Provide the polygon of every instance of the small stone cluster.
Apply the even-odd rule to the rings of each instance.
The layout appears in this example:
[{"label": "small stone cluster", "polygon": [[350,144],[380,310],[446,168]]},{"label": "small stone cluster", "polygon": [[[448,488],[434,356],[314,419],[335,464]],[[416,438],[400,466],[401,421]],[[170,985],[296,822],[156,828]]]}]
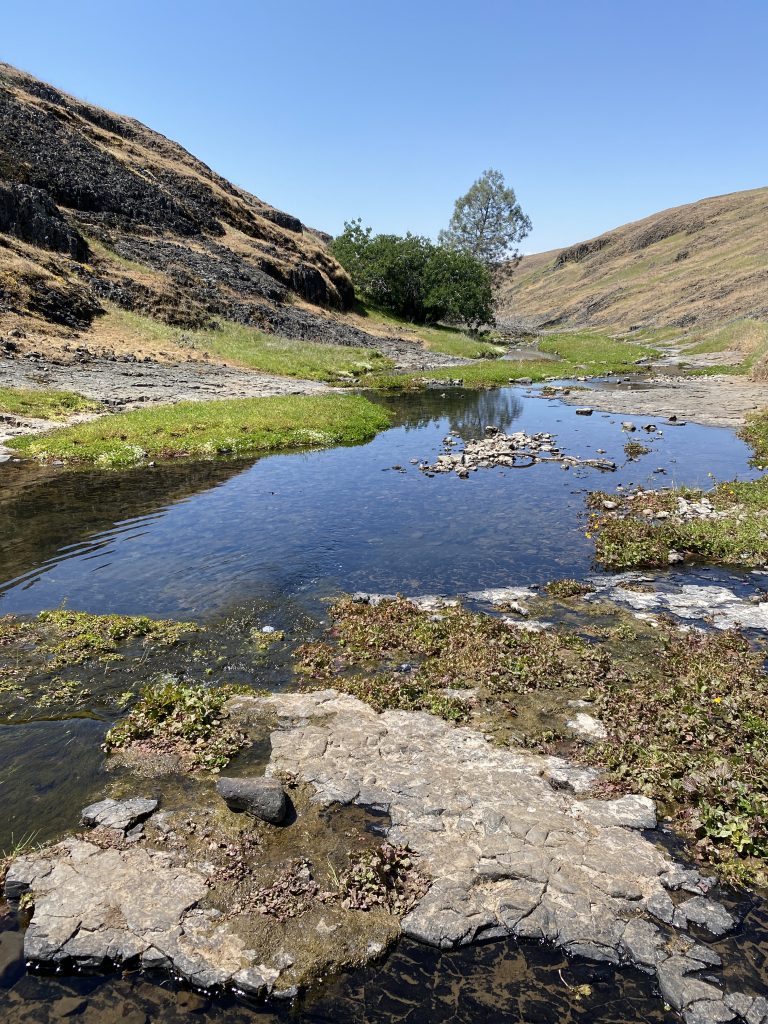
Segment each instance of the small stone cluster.
[{"label": "small stone cluster", "polygon": [[433,464],[419,463],[419,469],[429,477],[437,474],[454,472],[462,479],[468,478],[470,473],[482,468],[506,467],[511,468],[527,468],[541,462],[558,462],[564,470],[574,466],[587,466],[613,472],[617,467],[613,461],[605,459],[582,459],[563,454],[551,433],[539,433],[531,435],[521,431],[506,435],[496,426],[486,426],[485,437],[466,441],[462,451],[455,450],[461,440],[460,435],[454,431],[443,439],[444,450]]}]

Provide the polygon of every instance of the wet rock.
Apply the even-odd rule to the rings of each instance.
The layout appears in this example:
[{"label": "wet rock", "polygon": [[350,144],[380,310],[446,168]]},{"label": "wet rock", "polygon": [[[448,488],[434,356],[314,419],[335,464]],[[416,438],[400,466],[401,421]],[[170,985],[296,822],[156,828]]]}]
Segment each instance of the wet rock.
[{"label": "wet rock", "polygon": [[594,581],[595,592],[586,596],[586,601],[609,599],[640,614],[656,611],[667,612],[684,619],[710,622],[719,629],[741,628],[768,629],[768,602],[763,595],[757,595],[758,600],[738,597],[734,591],[726,587],[715,585],[684,584],[654,591],[640,591],[623,587],[623,583],[635,584],[639,578],[634,574],[626,574],[607,583],[598,579]]},{"label": "wet rock", "polygon": [[608,734],[606,729],[603,723],[589,714],[580,712],[575,715],[573,719],[567,722],[567,727],[571,729],[584,739],[591,742],[598,742],[606,739]]},{"label": "wet rock", "polygon": [[593,413],[593,409],[586,407],[580,407],[575,410],[576,415],[587,416],[591,416]]},{"label": "wet rock", "polygon": [[255,779],[220,777],[217,782],[217,791],[231,810],[246,813],[273,824],[280,824],[285,819],[287,807],[286,797],[282,786],[276,779],[265,777]]},{"label": "wet rock", "polygon": [[678,906],[677,911],[689,922],[699,925],[716,937],[720,937],[730,931],[735,926],[735,921],[727,911],[719,904],[699,896],[691,898]]},{"label": "wet rock", "polygon": [[146,819],[158,808],[158,800],[135,797],[120,801],[106,799],[88,806],[81,813],[82,824],[94,827],[98,826],[116,829],[127,832]]}]

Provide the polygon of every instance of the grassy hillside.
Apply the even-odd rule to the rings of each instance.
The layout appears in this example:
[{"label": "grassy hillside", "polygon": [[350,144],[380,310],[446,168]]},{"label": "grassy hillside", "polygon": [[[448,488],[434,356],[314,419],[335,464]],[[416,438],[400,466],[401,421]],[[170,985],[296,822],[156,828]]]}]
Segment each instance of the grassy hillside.
[{"label": "grassy hillside", "polygon": [[499,289],[499,317],[523,321],[537,327],[604,327],[614,329],[679,327],[684,329],[745,318],[768,320],[768,188],[715,197],[668,210],[567,248],[525,257],[516,269],[505,270]]}]

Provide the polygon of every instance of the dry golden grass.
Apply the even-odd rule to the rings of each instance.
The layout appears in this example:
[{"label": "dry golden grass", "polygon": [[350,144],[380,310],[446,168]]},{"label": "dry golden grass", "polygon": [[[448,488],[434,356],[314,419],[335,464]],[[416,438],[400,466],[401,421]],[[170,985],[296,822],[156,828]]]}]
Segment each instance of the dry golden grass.
[{"label": "dry golden grass", "polygon": [[676,323],[685,325],[721,322],[748,317],[768,320],[768,188],[705,199],[697,203],[668,210],[614,230],[578,246],[525,257],[515,272],[504,274],[500,286],[501,315],[525,318],[540,324],[555,322],[560,326],[605,326],[625,330],[633,326],[661,327]]}]

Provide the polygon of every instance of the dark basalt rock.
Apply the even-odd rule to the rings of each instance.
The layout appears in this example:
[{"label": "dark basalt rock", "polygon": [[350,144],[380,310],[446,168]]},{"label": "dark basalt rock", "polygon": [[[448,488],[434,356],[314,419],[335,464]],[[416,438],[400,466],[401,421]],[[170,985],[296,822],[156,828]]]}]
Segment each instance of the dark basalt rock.
[{"label": "dark basalt rock", "polygon": [[273,824],[280,824],[285,818],[287,806],[285,794],[281,785],[276,779],[266,777],[253,779],[221,777],[217,782],[217,791],[232,811],[245,812]]},{"label": "dark basalt rock", "polygon": [[63,253],[80,262],[86,261],[89,256],[88,246],[84,238],[62,215],[48,193],[41,189],[22,184],[0,183],[0,231],[14,236],[25,242],[53,251]]}]

